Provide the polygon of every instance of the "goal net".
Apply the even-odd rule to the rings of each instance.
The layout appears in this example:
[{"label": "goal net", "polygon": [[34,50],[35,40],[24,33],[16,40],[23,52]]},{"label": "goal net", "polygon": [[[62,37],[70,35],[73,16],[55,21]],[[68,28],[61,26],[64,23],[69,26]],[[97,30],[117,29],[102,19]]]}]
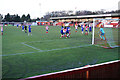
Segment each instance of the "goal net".
[{"label": "goal net", "polygon": [[118,38],[119,40],[118,34],[120,27],[119,22],[120,20],[118,19],[93,19],[93,31],[92,44],[96,44],[94,45],[106,48],[112,48],[119,47],[120,43],[119,45],[120,40],[119,42]]}]

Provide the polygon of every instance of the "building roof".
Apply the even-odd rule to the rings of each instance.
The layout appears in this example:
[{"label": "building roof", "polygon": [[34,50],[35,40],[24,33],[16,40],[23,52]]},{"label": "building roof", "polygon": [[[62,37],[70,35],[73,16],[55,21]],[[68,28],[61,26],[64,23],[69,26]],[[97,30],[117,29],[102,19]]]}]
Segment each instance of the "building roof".
[{"label": "building roof", "polygon": [[72,16],[60,17],[52,17],[49,19],[53,20],[66,19],[77,19],[90,18],[98,18],[111,17],[119,17],[120,15],[120,14],[116,14],[118,13],[114,14],[105,14],[93,15],[88,15],[76,16]]}]

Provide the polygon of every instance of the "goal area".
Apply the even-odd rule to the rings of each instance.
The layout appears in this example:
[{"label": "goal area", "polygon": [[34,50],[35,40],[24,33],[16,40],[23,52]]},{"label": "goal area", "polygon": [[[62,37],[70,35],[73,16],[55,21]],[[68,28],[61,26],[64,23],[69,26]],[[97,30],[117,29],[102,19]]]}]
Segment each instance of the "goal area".
[{"label": "goal area", "polygon": [[119,47],[120,45],[119,37],[118,34],[119,36],[120,22],[119,24],[120,20],[120,19],[93,19],[93,27],[92,40],[92,44],[96,45],[94,46],[99,46],[105,48],[112,48]]}]

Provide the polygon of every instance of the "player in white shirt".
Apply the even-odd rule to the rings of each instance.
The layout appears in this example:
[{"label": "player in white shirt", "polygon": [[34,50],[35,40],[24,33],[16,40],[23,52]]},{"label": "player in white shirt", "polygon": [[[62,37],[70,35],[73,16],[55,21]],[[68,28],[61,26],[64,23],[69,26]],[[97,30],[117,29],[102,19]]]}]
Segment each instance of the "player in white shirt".
[{"label": "player in white shirt", "polygon": [[1,35],[3,35],[3,26],[1,26]]}]

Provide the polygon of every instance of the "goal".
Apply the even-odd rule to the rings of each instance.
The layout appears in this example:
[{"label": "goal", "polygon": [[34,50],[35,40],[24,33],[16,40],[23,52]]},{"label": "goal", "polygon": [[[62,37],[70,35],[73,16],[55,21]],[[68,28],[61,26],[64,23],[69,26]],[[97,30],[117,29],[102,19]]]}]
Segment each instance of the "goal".
[{"label": "goal", "polygon": [[120,45],[120,43],[119,45],[120,41],[117,39],[119,39],[118,34],[119,34],[120,24],[119,23],[120,19],[93,19],[93,27],[92,40],[92,44],[95,44],[93,45],[98,46],[106,48],[112,48],[119,47]]}]

